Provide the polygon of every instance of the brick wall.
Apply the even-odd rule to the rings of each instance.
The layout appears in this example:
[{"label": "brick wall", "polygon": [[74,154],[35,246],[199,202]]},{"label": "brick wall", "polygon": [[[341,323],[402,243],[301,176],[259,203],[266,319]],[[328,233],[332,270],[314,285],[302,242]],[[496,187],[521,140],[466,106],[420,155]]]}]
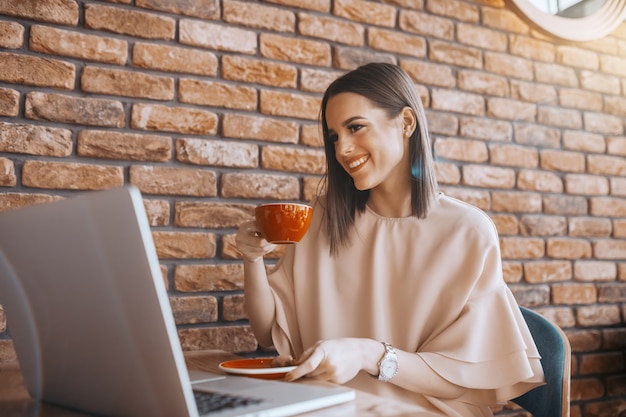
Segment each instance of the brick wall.
[{"label": "brick wall", "polygon": [[[325,169],[316,119],[322,92],[334,77],[367,61],[398,62],[417,82],[428,113],[437,162],[437,174],[444,191],[488,211],[500,231],[506,279],[520,303],[548,316],[565,330],[573,346],[572,416],[617,416],[626,409],[626,52],[626,23],[602,40],[573,45],[534,31],[510,10],[503,0],[277,0],[255,1],[215,0],[0,0],[0,211],[66,197],[88,190],[101,190],[132,183],[142,191],[184,350],[219,348],[239,353],[258,349],[242,308],[242,264],[232,245],[237,225],[251,217],[256,203],[275,199],[310,200]],[[3,311],[0,306],[0,360],[15,359]]]}]

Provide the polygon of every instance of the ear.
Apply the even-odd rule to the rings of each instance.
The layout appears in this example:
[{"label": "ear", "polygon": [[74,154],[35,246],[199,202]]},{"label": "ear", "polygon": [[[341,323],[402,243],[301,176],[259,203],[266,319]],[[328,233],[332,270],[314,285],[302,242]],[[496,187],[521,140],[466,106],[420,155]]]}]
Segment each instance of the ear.
[{"label": "ear", "polygon": [[416,116],[412,108],[405,106],[401,111],[400,116],[402,121],[403,127],[403,131],[406,137],[411,136],[415,129],[417,124]]}]

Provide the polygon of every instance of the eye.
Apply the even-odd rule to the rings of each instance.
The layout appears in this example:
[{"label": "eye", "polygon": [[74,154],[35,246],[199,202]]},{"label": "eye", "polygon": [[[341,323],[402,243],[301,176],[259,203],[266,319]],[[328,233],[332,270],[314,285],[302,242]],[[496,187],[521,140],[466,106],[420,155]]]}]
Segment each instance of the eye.
[{"label": "eye", "polygon": [[354,123],[347,126],[347,128],[350,132],[354,133],[358,131],[364,127],[363,125]]}]

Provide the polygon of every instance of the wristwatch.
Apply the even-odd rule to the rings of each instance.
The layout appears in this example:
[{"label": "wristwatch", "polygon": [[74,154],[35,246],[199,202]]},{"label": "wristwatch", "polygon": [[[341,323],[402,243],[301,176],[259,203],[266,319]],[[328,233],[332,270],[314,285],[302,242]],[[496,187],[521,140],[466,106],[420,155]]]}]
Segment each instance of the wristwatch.
[{"label": "wristwatch", "polygon": [[378,363],[379,372],[378,376],[378,380],[385,382],[387,382],[391,379],[397,374],[398,368],[398,360],[397,355],[395,350],[389,343],[383,342],[386,351]]}]

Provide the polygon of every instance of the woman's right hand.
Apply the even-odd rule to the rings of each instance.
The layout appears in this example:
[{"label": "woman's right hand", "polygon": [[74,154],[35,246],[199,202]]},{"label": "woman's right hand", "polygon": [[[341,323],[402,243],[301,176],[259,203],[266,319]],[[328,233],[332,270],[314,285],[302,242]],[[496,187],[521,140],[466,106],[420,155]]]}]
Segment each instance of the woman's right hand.
[{"label": "woman's right hand", "polygon": [[235,240],[237,248],[242,255],[245,261],[253,262],[259,259],[276,248],[276,245],[269,242],[263,238],[254,220],[244,222],[240,225]]}]

